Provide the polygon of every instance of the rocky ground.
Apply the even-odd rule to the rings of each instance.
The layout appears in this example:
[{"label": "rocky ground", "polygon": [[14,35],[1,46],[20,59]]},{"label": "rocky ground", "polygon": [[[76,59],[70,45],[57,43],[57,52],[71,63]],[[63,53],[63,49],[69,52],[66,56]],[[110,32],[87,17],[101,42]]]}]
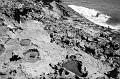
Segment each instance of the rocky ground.
[{"label": "rocky ground", "polygon": [[59,0],[1,0],[0,3],[0,59],[0,78],[3,79],[119,79],[120,73],[120,61],[119,63],[120,57],[120,43],[119,39],[120,37],[120,33],[110,28],[106,28],[102,26],[94,24],[85,18],[74,11],[65,4],[63,3]]}]

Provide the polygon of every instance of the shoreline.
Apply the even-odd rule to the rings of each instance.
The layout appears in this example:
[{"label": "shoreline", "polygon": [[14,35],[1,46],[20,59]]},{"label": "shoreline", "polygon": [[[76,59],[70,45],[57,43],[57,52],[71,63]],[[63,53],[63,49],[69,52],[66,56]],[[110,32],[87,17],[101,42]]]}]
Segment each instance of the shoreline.
[{"label": "shoreline", "polygon": [[118,25],[114,25],[116,26],[108,24],[106,22],[111,18],[113,17],[106,15],[101,12],[94,9],[92,9],[80,6],[73,5],[69,5],[67,6],[71,8],[78,13],[83,16],[87,19],[96,24],[104,27],[108,27],[114,30],[116,30],[120,29],[120,27],[119,29],[120,25],[117,26]]}]

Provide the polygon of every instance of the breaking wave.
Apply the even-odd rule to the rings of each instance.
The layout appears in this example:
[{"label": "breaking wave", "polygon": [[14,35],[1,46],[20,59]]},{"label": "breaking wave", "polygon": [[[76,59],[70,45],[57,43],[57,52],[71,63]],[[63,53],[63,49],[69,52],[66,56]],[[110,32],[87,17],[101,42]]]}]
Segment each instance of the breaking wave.
[{"label": "breaking wave", "polygon": [[73,5],[69,5],[67,6],[73,9],[73,10],[77,12],[81,15],[88,19],[89,20],[94,23],[102,26],[111,28],[112,29],[116,29],[114,30],[120,29],[120,27],[119,29],[120,25],[111,25],[107,23],[108,20],[112,18],[112,17],[102,13],[103,12],[97,11],[97,10],[84,7],[80,6]]}]

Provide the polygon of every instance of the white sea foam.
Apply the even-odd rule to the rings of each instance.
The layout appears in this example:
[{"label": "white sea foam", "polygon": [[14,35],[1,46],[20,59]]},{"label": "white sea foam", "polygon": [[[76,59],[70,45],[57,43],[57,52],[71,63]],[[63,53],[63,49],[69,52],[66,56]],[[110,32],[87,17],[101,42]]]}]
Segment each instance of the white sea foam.
[{"label": "white sea foam", "polygon": [[77,12],[81,15],[88,19],[89,20],[94,23],[102,26],[107,27],[109,26],[109,28],[117,30],[118,29],[120,29],[117,27],[120,27],[120,26],[115,26],[107,24],[106,22],[107,22],[110,17],[111,19],[111,16],[106,15],[97,10],[93,9],[90,9],[85,7],[73,5],[69,5],[67,6],[73,9],[73,10]]}]

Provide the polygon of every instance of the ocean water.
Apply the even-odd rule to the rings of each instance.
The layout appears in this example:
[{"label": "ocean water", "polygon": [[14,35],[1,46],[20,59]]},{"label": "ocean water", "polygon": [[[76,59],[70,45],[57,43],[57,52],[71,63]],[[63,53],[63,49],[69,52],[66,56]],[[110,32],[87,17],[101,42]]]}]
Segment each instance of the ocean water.
[{"label": "ocean water", "polygon": [[108,19],[106,23],[111,25],[118,26],[120,25],[120,0],[65,0],[63,1],[69,5],[83,6],[84,7],[93,9],[98,10],[102,13],[107,15],[112,17]]}]

